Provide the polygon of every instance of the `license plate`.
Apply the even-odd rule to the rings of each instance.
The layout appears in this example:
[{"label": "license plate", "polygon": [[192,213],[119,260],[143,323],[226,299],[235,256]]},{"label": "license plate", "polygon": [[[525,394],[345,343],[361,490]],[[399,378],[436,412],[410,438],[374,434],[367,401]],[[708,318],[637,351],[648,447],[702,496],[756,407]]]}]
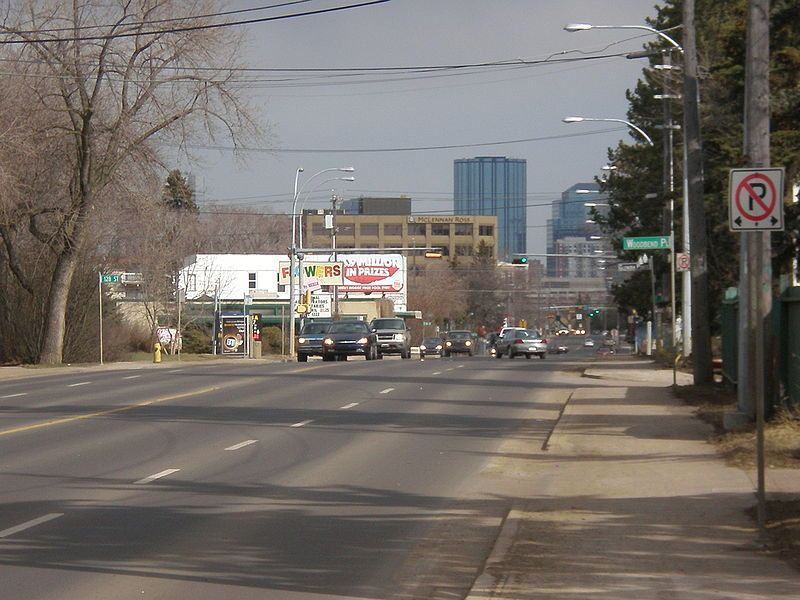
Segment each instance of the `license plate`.
[{"label": "license plate", "polygon": [[390,345],[388,344],[385,343],[381,344],[381,347],[386,348]]}]

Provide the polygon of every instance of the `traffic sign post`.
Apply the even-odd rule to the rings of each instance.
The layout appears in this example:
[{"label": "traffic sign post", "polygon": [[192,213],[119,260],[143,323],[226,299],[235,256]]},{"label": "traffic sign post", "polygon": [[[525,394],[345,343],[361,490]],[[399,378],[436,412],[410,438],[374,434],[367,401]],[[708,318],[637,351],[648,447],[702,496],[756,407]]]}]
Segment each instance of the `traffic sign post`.
[{"label": "traffic sign post", "polygon": [[770,168],[768,169],[731,169],[729,177],[729,226],[732,231],[784,231],[783,191],[784,179],[784,168]]}]

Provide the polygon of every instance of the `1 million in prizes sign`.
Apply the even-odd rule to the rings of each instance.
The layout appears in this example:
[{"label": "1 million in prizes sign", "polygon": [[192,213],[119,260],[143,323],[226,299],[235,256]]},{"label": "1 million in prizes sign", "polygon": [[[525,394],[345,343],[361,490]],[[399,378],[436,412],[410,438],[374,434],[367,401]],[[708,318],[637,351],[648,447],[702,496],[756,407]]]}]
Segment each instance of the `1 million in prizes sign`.
[{"label": "1 million in prizes sign", "polygon": [[730,173],[729,220],[730,229],[736,231],[768,231],[784,229],[783,206],[783,189],[784,173],[783,169],[732,169]]},{"label": "1 million in prizes sign", "polygon": [[394,293],[405,291],[406,276],[405,259],[401,254],[355,254],[342,256],[343,268],[343,281],[339,290],[343,292],[363,292]]}]

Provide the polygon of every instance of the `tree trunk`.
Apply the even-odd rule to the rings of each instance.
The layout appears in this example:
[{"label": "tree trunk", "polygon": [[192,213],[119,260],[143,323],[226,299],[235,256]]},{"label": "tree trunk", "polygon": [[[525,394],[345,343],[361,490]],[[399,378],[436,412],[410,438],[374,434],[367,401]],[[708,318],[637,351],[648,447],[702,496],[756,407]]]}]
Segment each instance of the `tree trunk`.
[{"label": "tree trunk", "polygon": [[56,266],[52,277],[40,356],[40,364],[60,364],[63,360],[63,352],[67,303],[72,281],[77,264],[77,253],[71,249],[67,249],[57,259]]}]

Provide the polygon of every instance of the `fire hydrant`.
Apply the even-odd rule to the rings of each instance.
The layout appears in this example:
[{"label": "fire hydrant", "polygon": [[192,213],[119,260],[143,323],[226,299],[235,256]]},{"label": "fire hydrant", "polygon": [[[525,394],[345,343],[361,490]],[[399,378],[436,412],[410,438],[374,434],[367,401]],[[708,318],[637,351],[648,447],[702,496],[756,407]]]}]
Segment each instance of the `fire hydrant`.
[{"label": "fire hydrant", "polygon": [[161,347],[160,343],[157,342],[153,344],[153,362],[156,363],[160,363],[161,361]]}]

